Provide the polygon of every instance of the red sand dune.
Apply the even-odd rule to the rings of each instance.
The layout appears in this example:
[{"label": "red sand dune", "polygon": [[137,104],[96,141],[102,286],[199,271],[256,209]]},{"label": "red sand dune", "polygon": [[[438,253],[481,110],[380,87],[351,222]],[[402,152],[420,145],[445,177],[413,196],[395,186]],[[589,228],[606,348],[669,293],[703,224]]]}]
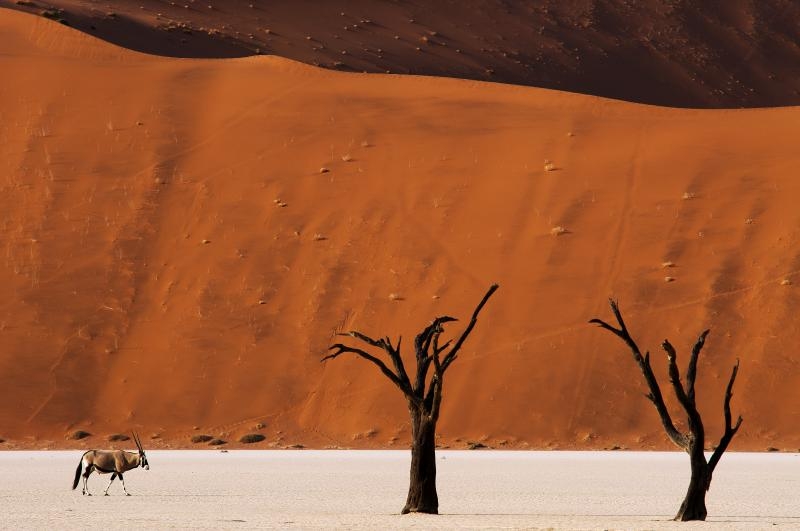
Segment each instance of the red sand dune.
[{"label": "red sand dune", "polygon": [[496,81],[577,92],[660,105],[688,107],[765,107],[800,104],[800,4],[785,0],[734,1],[618,0],[545,0],[523,1],[493,0],[249,0],[103,0],[0,0],[0,4],[59,19],[78,29],[128,48],[155,54],[188,57],[229,57],[268,53],[323,67],[353,71],[407,73]]},{"label": "red sand dune", "polygon": [[[799,448],[800,373],[798,369],[800,255],[799,164],[800,108],[703,111],[668,109],[533,88],[436,78],[340,73],[274,57],[210,60],[157,58],[121,49],[41,17],[0,9],[0,205],[2,216],[0,275],[0,433],[8,447],[96,446],[107,434],[137,428],[154,445],[187,446],[189,436],[202,432],[232,440],[261,423],[271,445],[403,446],[409,438],[406,409],[397,391],[371,366],[358,358],[319,363],[336,331],[354,328],[375,335],[403,335],[406,343],[437,314],[466,318],[491,282],[501,285],[447,379],[441,423],[442,443],[458,447],[477,439],[491,446],[566,448],[669,448],[630,355],[616,339],[586,323],[592,316],[611,318],[606,297],[618,297],[633,333],[653,354],[658,375],[666,373],[658,344],[668,336],[684,358],[702,328],[713,329],[699,367],[699,400],[712,436],[720,430],[722,394],[732,363],[742,360],[732,408],[746,417],[733,449]],[[77,428],[95,434],[86,443],[64,442],[64,436]]]}]

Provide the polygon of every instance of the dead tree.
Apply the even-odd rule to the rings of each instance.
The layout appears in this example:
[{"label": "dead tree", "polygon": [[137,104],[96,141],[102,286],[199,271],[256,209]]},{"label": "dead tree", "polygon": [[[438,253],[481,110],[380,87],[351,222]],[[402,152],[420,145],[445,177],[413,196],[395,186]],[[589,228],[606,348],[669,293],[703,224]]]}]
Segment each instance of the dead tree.
[{"label": "dead tree", "polygon": [[686,496],[674,520],[682,521],[705,520],[707,513],[705,502],[706,492],[709,490],[714,470],[723,454],[742,423],[742,416],[732,425],[730,405],[732,391],[739,367],[738,359],[732,370],[724,398],[724,408],[725,430],[708,462],[704,454],[705,436],[704,425],[696,406],[695,391],[695,384],[698,358],[710,330],[702,331],[692,350],[685,377],[685,383],[681,382],[675,348],[665,339],[661,346],[667,355],[669,379],[678,400],[687,417],[688,433],[683,433],[676,428],[666,406],[657,380],[651,368],[649,352],[642,355],[639,348],[630,335],[623,320],[616,301],[610,300],[611,308],[620,327],[618,329],[599,319],[594,319],[590,321],[611,332],[623,340],[632,352],[634,358],[646,381],[649,391],[646,397],[654,404],[667,435],[673,443],[689,454],[691,467],[691,478]]},{"label": "dead tree", "polygon": [[[444,376],[447,370],[457,358],[460,349],[476,324],[478,315],[490,297],[499,288],[496,284],[491,286],[474,311],[466,328],[455,342],[449,340],[440,345],[440,336],[444,331],[444,324],[458,320],[450,316],[436,317],[416,338],[414,344],[416,360],[416,374],[414,380],[410,379],[401,356],[401,336],[394,346],[389,338],[374,339],[357,331],[352,331],[342,335],[354,338],[370,346],[385,351],[395,370],[390,369],[383,361],[362,349],[339,343],[330,346],[331,353],[324,357],[322,361],[335,358],[344,353],[351,353],[371,362],[403,393],[407,401],[411,420],[412,436],[410,482],[407,500],[401,514],[414,512],[438,514],[438,497],[436,488],[435,433],[440,411]],[[431,366],[433,370],[429,378]]]}]

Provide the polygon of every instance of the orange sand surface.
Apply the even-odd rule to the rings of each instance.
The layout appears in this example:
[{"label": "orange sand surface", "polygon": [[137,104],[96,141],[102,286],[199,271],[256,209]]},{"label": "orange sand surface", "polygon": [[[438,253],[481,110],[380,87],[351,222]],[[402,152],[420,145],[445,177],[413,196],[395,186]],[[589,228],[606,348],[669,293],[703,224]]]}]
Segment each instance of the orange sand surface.
[{"label": "orange sand surface", "polygon": [[[794,310],[800,305],[799,108],[700,111],[666,109],[553,91],[471,81],[333,72],[270,56],[217,60],[160,58],[127,51],[41,17],[0,8],[0,434],[7,448],[96,447],[108,434],[138,429],[148,446],[190,447],[189,436],[204,432],[230,441],[257,429],[268,438],[255,446],[403,447],[411,435],[401,394],[367,362],[350,357],[319,363],[337,331],[356,329],[372,335],[404,336],[407,356],[414,336],[437,314],[463,318],[447,328],[455,335],[491,282],[501,284],[447,378],[440,430],[443,445],[460,448],[475,440],[496,448],[670,448],[629,353],[613,336],[586,324],[591,317],[611,318],[606,298],[618,297],[632,333],[653,355],[656,374],[667,376],[659,342],[668,336],[685,362],[696,335],[708,326],[712,331],[699,365],[698,402],[706,417],[710,444],[721,430],[723,390],[736,357],[742,363],[732,406],[746,419],[731,449],[800,448],[800,331]],[[84,441],[64,441],[77,428],[94,434]]]}]

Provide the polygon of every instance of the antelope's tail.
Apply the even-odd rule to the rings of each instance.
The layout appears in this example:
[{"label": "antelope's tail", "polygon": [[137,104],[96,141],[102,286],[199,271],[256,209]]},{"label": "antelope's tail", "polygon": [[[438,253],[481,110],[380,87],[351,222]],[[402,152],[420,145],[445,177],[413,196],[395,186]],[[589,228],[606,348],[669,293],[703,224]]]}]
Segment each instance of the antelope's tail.
[{"label": "antelope's tail", "polygon": [[83,464],[83,456],[81,456],[81,458],[78,464],[75,474],[72,490],[75,490],[79,483]]}]

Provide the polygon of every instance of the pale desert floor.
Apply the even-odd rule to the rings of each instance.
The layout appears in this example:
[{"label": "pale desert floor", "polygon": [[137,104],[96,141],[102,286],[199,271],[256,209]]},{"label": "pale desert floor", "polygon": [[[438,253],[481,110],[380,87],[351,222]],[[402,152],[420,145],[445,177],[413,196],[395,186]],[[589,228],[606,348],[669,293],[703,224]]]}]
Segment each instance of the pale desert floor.
[{"label": "pale desert floor", "polygon": [[401,451],[152,451],[150,471],[137,470],[127,473],[127,486],[133,496],[125,497],[116,481],[109,497],[100,496],[107,480],[92,476],[89,487],[96,495],[90,498],[69,489],[80,452],[0,452],[0,514],[3,529],[125,528],[212,528],[235,529],[259,528],[380,529],[390,528],[567,529],[696,529],[795,529],[800,527],[800,455],[732,453],[723,457],[707,500],[710,517],[707,523],[679,524],[669,521],[679,504],[687,481],[687,458],[680,453],[606,452],[441,451],[438,456],[440,515],[397,515],[404,502],[409,454]]}]

